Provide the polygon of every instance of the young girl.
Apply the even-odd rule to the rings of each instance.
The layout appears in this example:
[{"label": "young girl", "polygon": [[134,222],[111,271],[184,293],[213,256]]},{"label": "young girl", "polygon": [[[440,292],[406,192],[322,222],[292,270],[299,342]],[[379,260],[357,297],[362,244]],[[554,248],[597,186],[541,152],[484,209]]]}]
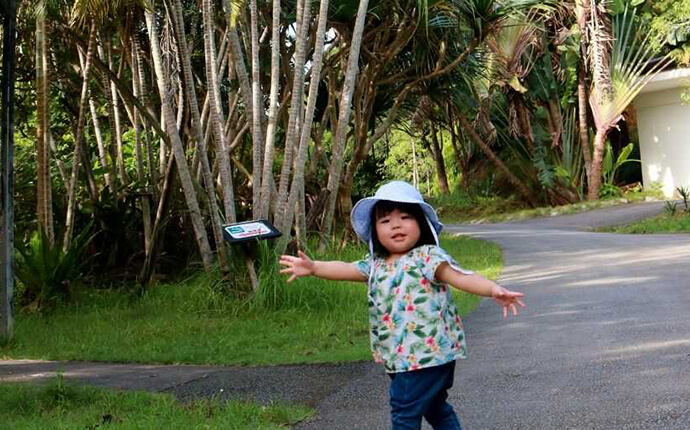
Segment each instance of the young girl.
[{"label": "young girl", "polygon": [[298,277],[311,275],[326,279],[367,282],[371,348],[375,360],[383,364],[391,379],[390,401],[393,430],[420,429],[423,417],[437,430],[457,430],[461,428],[453,408],[446,402],[448,389],[453,385],[455,359],[466,357],[465,335],[449,285],[467,292],[493,298],[503,307],[504,319],[510,310],[515,316],[523,294],[510,291],[470,271],[462,269],[439,245],[438,235],[443,227],[432,207],[424,201],[418,190],[406,182],[394,181],[379,188],[374,197],[362,199],[355,206],[351,214],[352,225],[359,238],[369,244],[370,254],[363,260],[353,263],[334,261],[313,261],[300,251],[297,257],[282,255],[280,263],[287,267],[280,272],[290,274],[289,283]]}]

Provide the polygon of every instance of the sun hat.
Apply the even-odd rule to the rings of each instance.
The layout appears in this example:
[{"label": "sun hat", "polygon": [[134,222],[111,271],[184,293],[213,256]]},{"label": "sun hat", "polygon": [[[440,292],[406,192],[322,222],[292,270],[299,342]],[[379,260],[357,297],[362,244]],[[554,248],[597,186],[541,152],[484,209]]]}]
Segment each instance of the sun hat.
[{"label": "sun hat", "polygon": [[361,199],[355,205],[350,215],[352,226],[355,232],[360,239],[369,245],[370,249],[373,253],[371,217],[371,213],[376,203],[383,200],[393,202],[418,204],[421,208],[425,216],[435,240],[436,245],[439,245],[438,237],[443,227],[433,207],[424,201],[422,195],[415,187],[408,183],[403,181],[392,181],[380,187],[376,192],[374,196]]}]

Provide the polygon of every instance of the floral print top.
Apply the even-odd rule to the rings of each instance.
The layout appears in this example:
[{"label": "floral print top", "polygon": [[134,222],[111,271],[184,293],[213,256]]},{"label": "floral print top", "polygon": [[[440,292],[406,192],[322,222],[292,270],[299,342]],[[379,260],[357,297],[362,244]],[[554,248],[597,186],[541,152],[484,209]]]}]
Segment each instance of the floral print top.
[{"label": "floral print top", "polygon": [[435,271],[441,263],[447,262],[454,268],[466,274],[474,273],[463,269],[441,248],[434,245],[424,245],[413,249],[392,263],[388,263],[385,258],[369,255],[363,260],[354,263],[359,271],[368,278],[368,299],[371,349],[375,360],[384,364],[386,372],[393,373],[409,371],[441,365],[459,358],[466,358],[466,344],[462,323],[452,296],[451,288],[435,280]]}]

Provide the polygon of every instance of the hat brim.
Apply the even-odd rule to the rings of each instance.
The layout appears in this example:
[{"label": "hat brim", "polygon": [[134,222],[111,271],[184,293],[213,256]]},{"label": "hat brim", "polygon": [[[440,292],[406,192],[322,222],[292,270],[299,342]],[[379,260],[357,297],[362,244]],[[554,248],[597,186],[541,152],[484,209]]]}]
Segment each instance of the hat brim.
[{"label": "hat brim", "polygon": [[437,238],[444,225],[440,222],[436,213],[432,206],[425,202],[403,196],[395,199],[388,199],[376,197],[369,197],[362,199],[355,204],[350,216],[353,229],[359,238],[367,244],[371,239],[372,226],[371,225],[371,213],[375,205],[380,201],[391,201],[397,203],[419,204],[429,223],[434,228]]}]

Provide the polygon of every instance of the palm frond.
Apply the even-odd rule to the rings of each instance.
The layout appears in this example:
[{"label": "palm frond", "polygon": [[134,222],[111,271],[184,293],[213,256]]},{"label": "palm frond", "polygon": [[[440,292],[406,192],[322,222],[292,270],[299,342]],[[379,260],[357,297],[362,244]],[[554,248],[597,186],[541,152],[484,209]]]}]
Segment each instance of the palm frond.
[{"label": "palm frond", "polygon": [[601,78],[611,83],[609,87],[597,81],[599,77],[595,74],[595,81],[590,96],[590,103],[597,129],[613,127],[619,120],[622,114],[647,83],[669,64],[671,60],[668,54],[655,61],[656,50],[654,45],[647,36],[639,43],[634,26],[634,10],[630,17],[627,10],[622,16],[617,16],[614,21],[614,30],[615,38],[614,45],[607,59],[610,65],[610,74]]}]

